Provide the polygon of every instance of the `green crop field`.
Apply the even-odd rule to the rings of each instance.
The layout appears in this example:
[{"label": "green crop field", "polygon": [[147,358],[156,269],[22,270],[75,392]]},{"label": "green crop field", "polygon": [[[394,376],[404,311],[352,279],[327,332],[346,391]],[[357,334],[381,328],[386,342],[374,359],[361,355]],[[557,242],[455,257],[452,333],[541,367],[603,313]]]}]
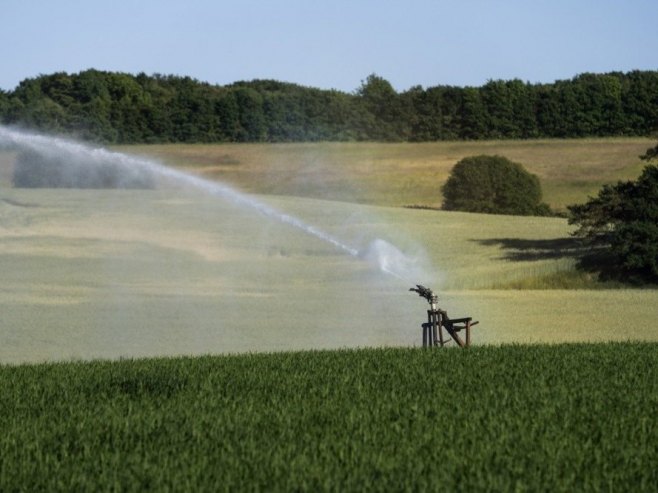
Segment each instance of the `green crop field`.
[{"label": "green crop field", "polygon": [[477,347],[467,351],[431,351],[419,349],[390,349],[287,353],[214,357],[0,367],[0,491],[312,491],[654,491],[658,480],[658,431],[655,414],[658,403],[658,346],[652,342],[581,345]]}]

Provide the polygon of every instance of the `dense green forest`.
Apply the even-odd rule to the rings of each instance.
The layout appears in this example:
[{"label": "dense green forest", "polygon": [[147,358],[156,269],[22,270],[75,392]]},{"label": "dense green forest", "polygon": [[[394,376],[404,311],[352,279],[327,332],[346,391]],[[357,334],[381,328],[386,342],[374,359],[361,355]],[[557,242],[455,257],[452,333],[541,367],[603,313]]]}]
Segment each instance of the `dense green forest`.
[{"label": "dense green forest", "polygon": [[425,88],[417,86],[399,93],[382,77],[372,74],[353,93],[313,88],[271,80],[257,80],[221,86],[200,82],[188,77],[121,73],[87,70],[77,74],[57,73],[24,80],[11,92],[0,91],[0,122],[49,132],[73,134],[83,139],[109,143],[223,142],[272,142],[329,140],[420,141],[478,139],[647,135],[658,128],[658,71],[634,71],[626,73],[586,74],[548,84],[533,84],[517,80],[492,80],[480,87],[437,86]]}]

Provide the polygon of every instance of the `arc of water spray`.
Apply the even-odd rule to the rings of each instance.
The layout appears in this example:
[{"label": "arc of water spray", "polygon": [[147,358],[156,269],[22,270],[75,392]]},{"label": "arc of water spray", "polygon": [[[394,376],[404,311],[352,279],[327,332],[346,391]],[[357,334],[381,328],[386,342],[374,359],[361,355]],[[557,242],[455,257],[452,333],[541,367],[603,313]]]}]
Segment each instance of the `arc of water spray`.
[{"label": "arc of water spray", "polygon": [[332,245],[338,249],[354,257],[364,258],[368,261],[376,264],[381,271],[400,279],[405,279],[404,272],[406,265],[414,263],[395,247],[386,241],[379,239],[375,240],[366,251],[362,252],[344,243],[334,236],[293,216],[282,212],[260,201],[221,182],[211,181],[171,168],[152,160],[94,147],[70,140],[0,126],[0,145],[7,145],[30,150],[47,155],[59,152],[64,155],[87,158],[92,162],[112,162],[129,169],[140,169],[153,174],[203,191],[211,195],[223,198],[237,205],[242,205],[250,208],[269,218],[294,227]]}]

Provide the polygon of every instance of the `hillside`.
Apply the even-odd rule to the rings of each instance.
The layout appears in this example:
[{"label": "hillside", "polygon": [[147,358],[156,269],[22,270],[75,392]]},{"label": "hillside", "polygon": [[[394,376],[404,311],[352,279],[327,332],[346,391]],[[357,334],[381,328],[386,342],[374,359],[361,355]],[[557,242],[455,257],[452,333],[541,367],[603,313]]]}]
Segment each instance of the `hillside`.
[{"label": "hillside", "polygon": [[595,195],[602,184],[637,178],[645,164],[638,157],[655,144],[655,139],[645,138],[515,140],[472,142],[392,143],[294,143],[284,144],[158,145],[117,147],[122,151],[154,157],[165,163],[209,178],[228,182],[248,192],[273,195],[309,197],[374,205],[397,206],[417,205],[439,207],[442,200],[440,189],[455,164],[464,157],[482,154],[498,154],[520,163],[540,178],[545,201],[555,209],[564,211],[567,205],[586,201],[589,195]]},{"label": "hillside", "polygon": [[[435,192],[454,161],[464,154],[501,153],[526,164],[565,195],[546,195],[550,204],[560,206],[559,200],[580,201],[601,179],[631,177],[641,162],[637,157],[653,142],[646,139],[599,139],[583,140],[400,144],[357,143],[130,146],[127,151],[148,154],[186,170],[233,183],[239,188],[260,194],[255,199],[341,241],[355,256],[284,221],[203,191],[176,187],[149,190],[11,189],[11,170],[18,155],[0,152],[0,268],[4,276],[0,294],[4,325],[11,330],[0,350],[0,362],[10,362],[324,348],[376,346],[406,346],[419,344],[425,304],[407,290],[418,282],[439,291],[442,305],[453,316],[471,316],[481,321],[474,335],[474,343],[658,340],[655,289],[632,290],[595,282],[573,269],[580,247],[569,238],[570,229],[565,219],[484,215],[389,207],[380,204],[438,203]],[[401,279],[383,273],[377,265],[389,253],[373,250],[380,240],[394,246],[416,261]]]},{"label": "hillside", "polygon": [[[298,229],[194,190],[122,190],[2,189],[0,200],[0,269],[4,275],[0,293],[5,339],[0,348],[0,362],[129,357],[325,348],[419,345],[426,304],[407,289],[420,282],[440,292],[441,304],[454,317],[471,316],[481,322],[474,332],[474,344],[499,343],[658,340],[656,290],[599,289],[567,289],[584,285],[569,278],[573,269],[574,246],[564,241],[570,231],[564,219],[493,216],[381,207],[295,197],[258,196],[260,200],[337,238],[364,255],[352,256]],[[418,261],[404,280],[386,275],[368,260],[367,253],[376,239],[384,239]]]}]

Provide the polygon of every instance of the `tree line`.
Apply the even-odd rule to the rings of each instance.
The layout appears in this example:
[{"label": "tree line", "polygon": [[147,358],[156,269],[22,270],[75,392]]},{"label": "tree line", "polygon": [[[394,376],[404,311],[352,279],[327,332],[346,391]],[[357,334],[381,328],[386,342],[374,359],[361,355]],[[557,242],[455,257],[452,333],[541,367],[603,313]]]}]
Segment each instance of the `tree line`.
[{"label": "tree line", "polygon": [[435,86],[426,88],[416,86],[398,93],[387,80],[375,74],[369,75],[353,93],[307,87],[273,80],[244,81],[222,86],[205,83],[188,77],[107,72],[92,69],[75,74],[61,72],[25,79],[12,91],[0,91],[0,122],[107,143],[348,141],[419,141],[485,139],[564,138],[603,136],[645,136],[658,129],[658,71],[634,71],[626,73],[586,74],[548,84],[534,84],[517,80],[492,80],[480,87]]}]

